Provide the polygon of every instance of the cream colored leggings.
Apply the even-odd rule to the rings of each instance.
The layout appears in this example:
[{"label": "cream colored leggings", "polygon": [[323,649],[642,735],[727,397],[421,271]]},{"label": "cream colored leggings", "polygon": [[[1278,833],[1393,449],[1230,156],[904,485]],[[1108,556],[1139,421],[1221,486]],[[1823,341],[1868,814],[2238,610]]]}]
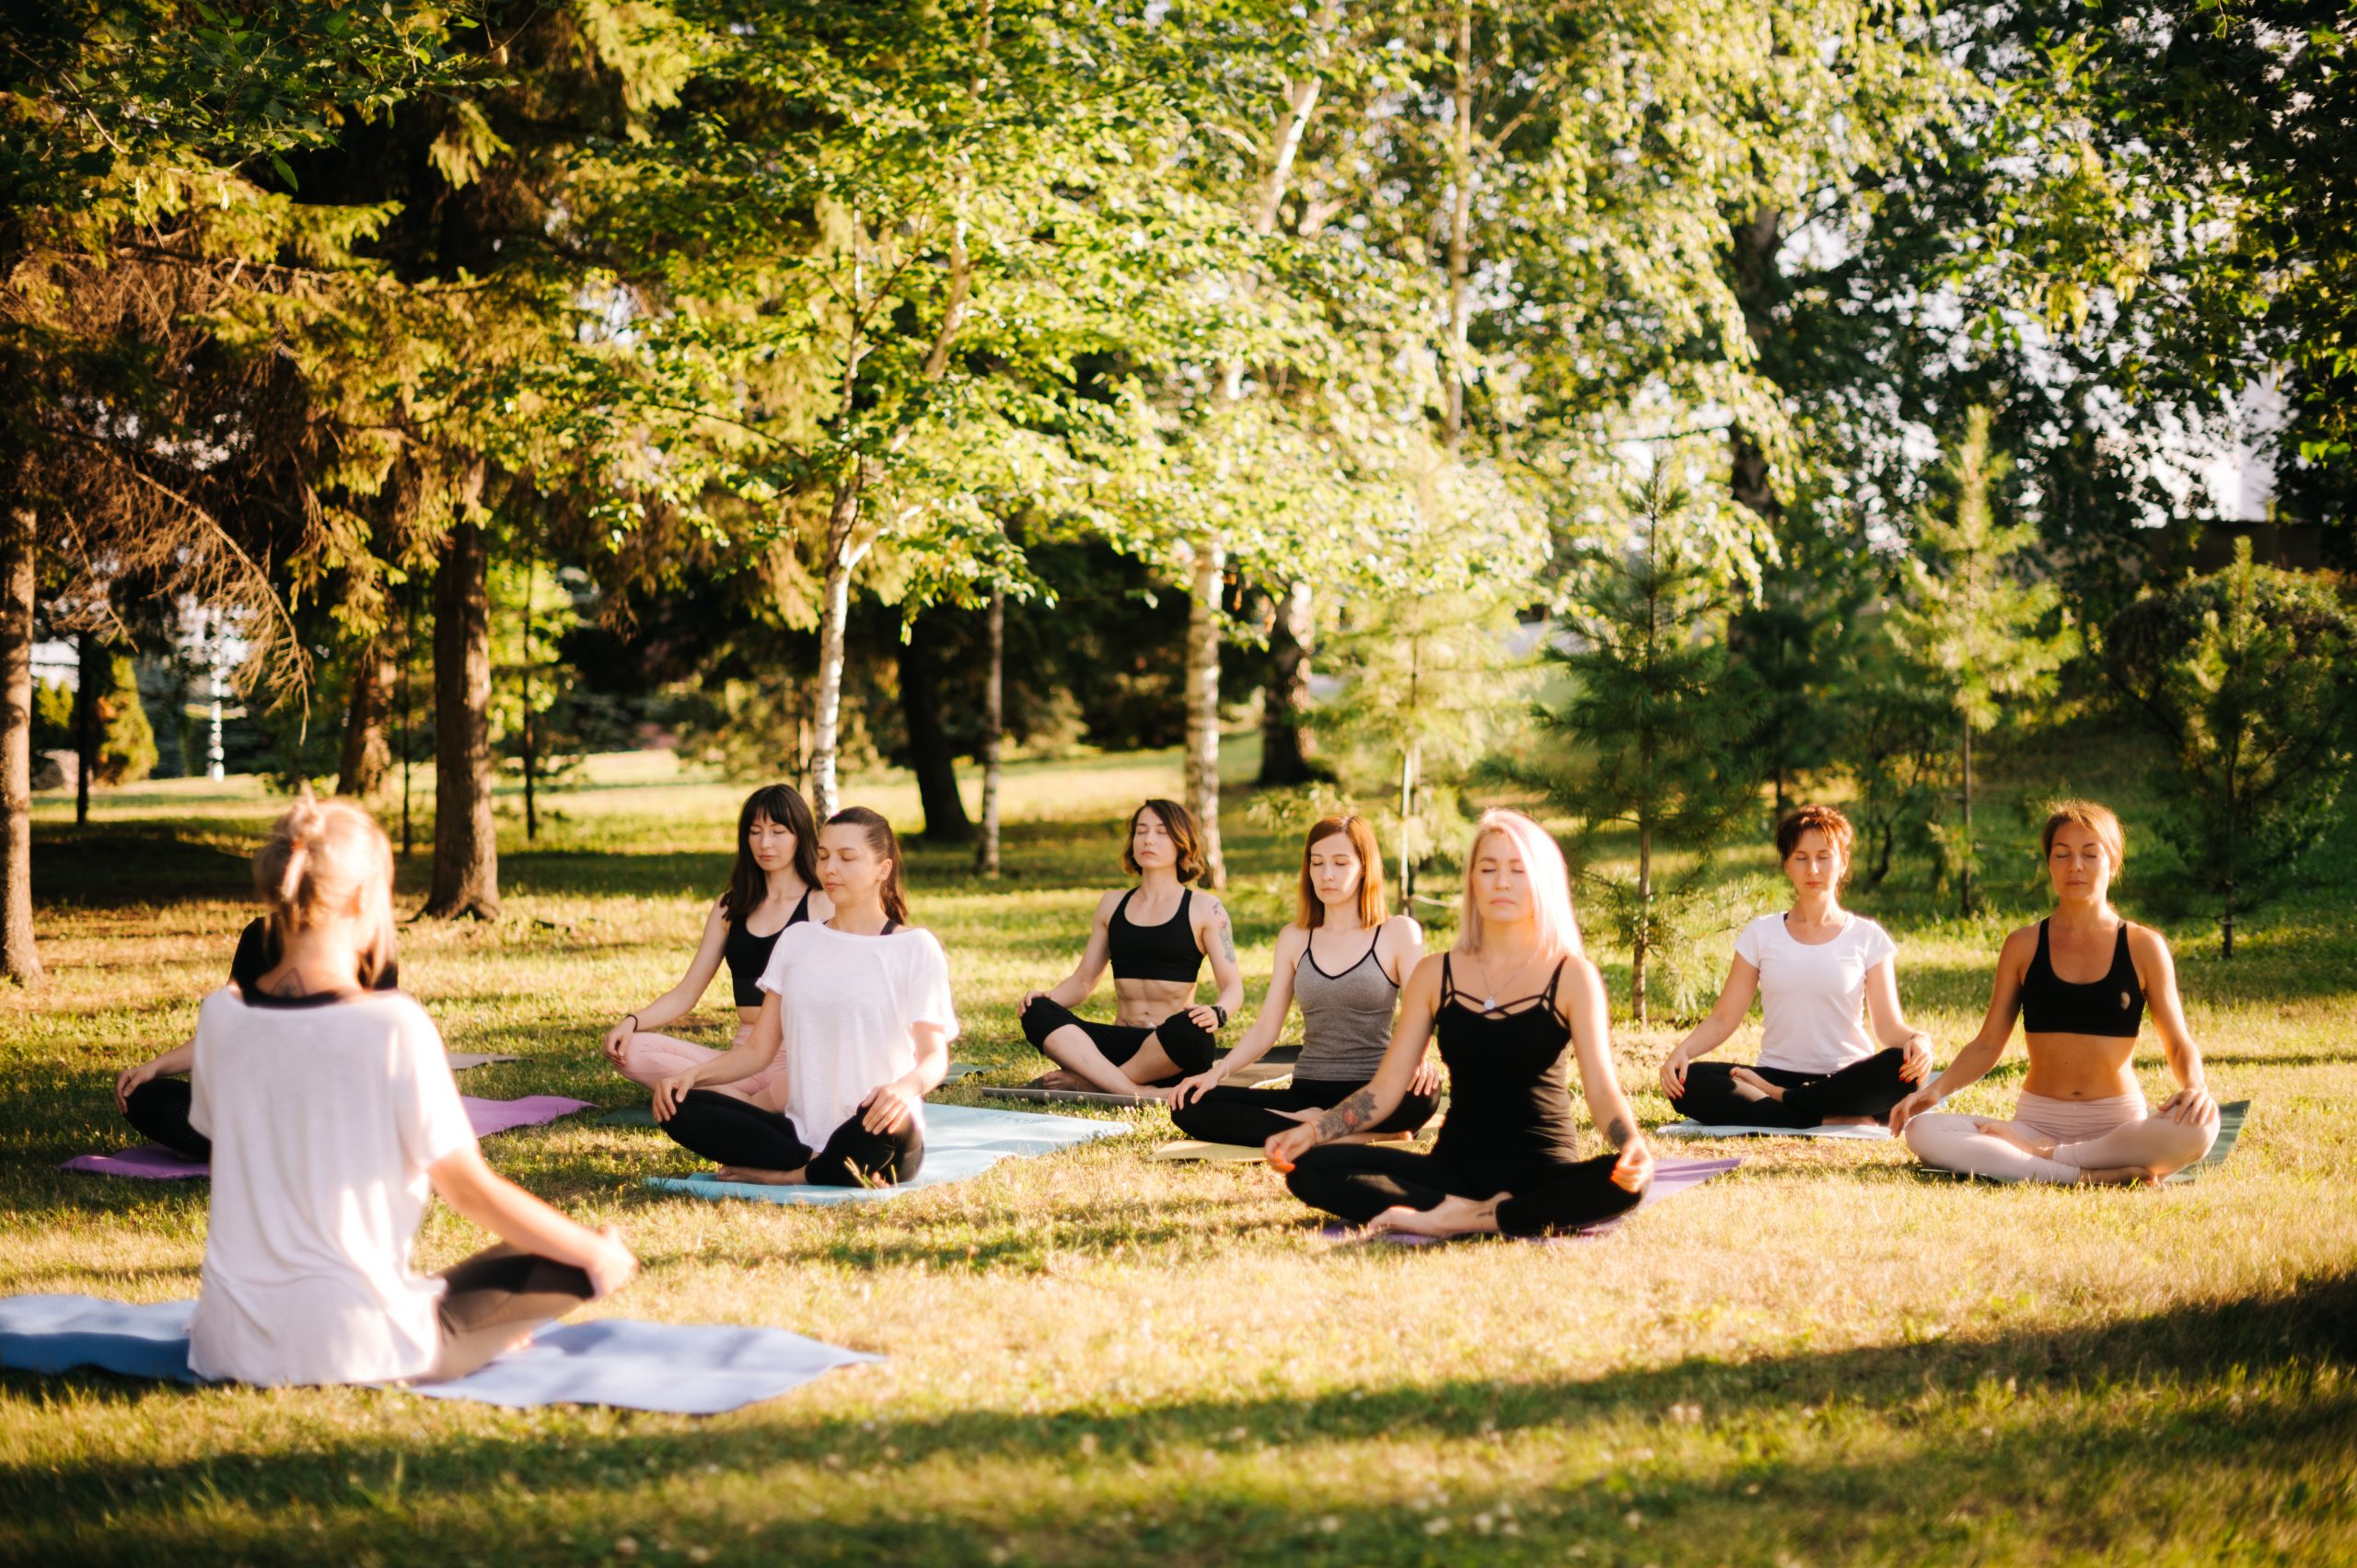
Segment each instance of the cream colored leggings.
[{"label": "cream colored leggings", "polygon": [[2216,1135],[2216,1123],[2180,1122],[2149,1114],[2142,1093],[2089,1100],[2068,1100],[2026,1093],[2020,1097],[2012,1124],[2055,1142],[2051,1156],[2038,1156],[1996,1135],[1980,1132],[1975,1122],[1988,1119],[1951,1113],[1921,1114],[1909,1121],[1903,1131],[1907,1144],[1924,1164],[1972,1175],[2062,1184],[2078,1183],[2085,1170],[2140,1166],[2161,1177],[2191,1164],[2207,1153]]}]

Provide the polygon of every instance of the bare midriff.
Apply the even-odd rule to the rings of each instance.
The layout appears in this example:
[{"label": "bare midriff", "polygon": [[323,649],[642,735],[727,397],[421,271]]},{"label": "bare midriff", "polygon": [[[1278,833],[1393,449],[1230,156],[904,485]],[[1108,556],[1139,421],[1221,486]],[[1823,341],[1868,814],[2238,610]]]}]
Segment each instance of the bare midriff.
[{"label": "bare midriff", "polygon": [[2061,1100],[2094,1100],[2141,1093],[2131,1064],[2136,1042],[2133,1038],[2053,1032],[2024,1035],[2028,1062],[2022,1092]]},{"label": "bare midriff", "polygon": [[1115,980],[1116,1022],[1123,1026],[1147,1028],[1156,1026],[1168,1016],[1194,1004],[1196,996],[1196,983],[1159,980],[1120,979]]}]

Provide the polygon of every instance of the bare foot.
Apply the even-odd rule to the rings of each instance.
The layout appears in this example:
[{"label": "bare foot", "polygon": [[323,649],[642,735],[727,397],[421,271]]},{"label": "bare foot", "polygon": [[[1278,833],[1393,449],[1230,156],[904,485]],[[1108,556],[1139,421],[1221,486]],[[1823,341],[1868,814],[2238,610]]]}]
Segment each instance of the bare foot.
[{"label": "bare foot", "polygon": [[1978,1121],[1975,1124],[1978,1131],[2003,1141],[2035,1156],[2042,1158],[2050,1157],[2056,1146],[2053,1141],[2040,1139],[2031,1132],[2013,1123],[1994,1121]]},{"label": "bare foot", "polygon": [[1036,1086],[1049,1089],[1070,1090],[1085,1090],[1096,1087],[1090,1081],[1074,1073],[1063,1069],[1042,1074],[1036,1081]]},{"label": "bare foot", "polygon": [[1351,1133],[1326,1141],[1336,1144],[1353,1143],[1372,1144],[1412,1141],[1418,1134],[1406,1131]]},{"label": "bare foot", "polygon": [[2140,1166],[2082,1168],[2080,1180],[2085,1184],[2110,1185],[2157,1185],[2160,1174],[2152,1167]]},{"label": "bare foot", "polygon": [[1730,1070],[1731,1084],[1736,1094],[1747,1101],[1772,1100],[1781,1102],[1784,1097],[1784,1089],[1765,1080],[1748,1067],[1736,1066]]},{"label": "bare foot", "polygon": [[1399,1205],[1381,1212],[1367,1224],[1368,1232],[1378,1234],[1395,1232],[1444,1237],[1460,1235],[1496,1232],[1497,1226],[1495,1214],[1499,1200],[1479,1201],[1451,1195],[1429,1211]]},{"label": "bare foot", "polygon": [[807,1170],[799,1168],[788,1171],[723,1165],[718,1171],[718,1179],[725,1181],[761,1185],[792,1185],[807,1183]]},{"label": "bare foot", "polygon": [[1849,1125],[1881,1126],[1885,1124],[1885,1118],[1860,1114],[1829,1116],[1823,1119],[1821,1125]]}]

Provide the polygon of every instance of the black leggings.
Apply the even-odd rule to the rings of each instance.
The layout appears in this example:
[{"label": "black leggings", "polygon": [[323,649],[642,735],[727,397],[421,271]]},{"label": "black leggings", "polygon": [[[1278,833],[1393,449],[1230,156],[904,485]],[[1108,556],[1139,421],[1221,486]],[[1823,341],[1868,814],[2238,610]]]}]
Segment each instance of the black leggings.
[{"label": "black leggings", "polygon": [[528,1330],[563,1316],[592,1297],[594,1290],[586,1272],[501,1244],[470,1257],[435,1276],[446,1283],[446,1292],[437,1307],[440,1343],[434,1364],[419,1381],[437,1382],[466,1376],[484,1365]]},{"label": "black leggings", "polygon": [[1689,1064],[1684,1093],[1671,1099],[1672,1107],[1689,1120],[1706,1124],[1766,1126],[1798,1129],[1820,1126],[1829,1116],[1885,1116],[1919,1086],[1898,1076],[1905,1052],[1892,1047],[1829,1074],[1813,1074],[1778,1068],[1752,1068],[1763,1079],[1786,1090],[1782,1098],[1745,1099],[1734,1091],[1731,1064],[1703,1061]]},{"label": "black leggings", "polygon": [[[1178,1130],[1189,1137],[1213,1143],[1259,1146],[1270,1137],[1301,1124],[1280,1111],[1333,1108],[1366,1086],[1355,1083],[1306,1081],[1296,1078],[1289,1086],[1265,1088],[1223,1084],[1169,1114]],[[1429,1121],[1437,1104],[1435,1096],[1409,1093],[1387,1118],[1362,1131],[1376,1132],[1414,1132]]]},{"label": "black leggings", "polygon": [[719,1164],[775,1170],[804,1170],[810,1184],[841,1187],[888,1186],[912,1179],[923,1166],[923,1147],[921,1128],[913,1116],[895,1133],[873,1133],[861,1125],[865,1111],[857,1110],[830,1134],[822,1148],[815,1152],[796,1135],[793,1122],[785,1116],[729,1095],[702,1089],[690,1091],[661,1128],[684,1147]]},{"label": "black leggings", "polygon": [[1152,1028],[1099,1023],[1081,1018],[1067,1008],[1043,996],[1034,1000],[1021,1013],[1021,1026],[1028,1040],[1045,1054],[1048,1036],[1069,1025],[1083,1030],[1110,1063],[1120,1067],[1137,1054],[1149,1036],[1157,1038],[1166,1055],[1188,1076],[1207,1070],[1221,1052],[1215,1034],[1201,1026],[1182,1008]]},{"label": "black leggings", "polygon": [[127,1098],[123,1113],[137,1132],[151,1141],[197,1161],[210,1160],[210,1139],[193,1130],[190,1119],[193,1087],[186,1078],[157,1077],[138,1086]]},{"label": "black leggings", "polygon": [[1288,1187],[1303,1202],[1360,1225],[1394,1205],[1430,1211],[1450,1195],[1485,1200],[1505,1191],[1514,1195],[1496,1211],[1500,1232],[1509,1236],[1536,1236],[1575,1229],[1626,1213],[1640,1202],[1643,1192],[1623,1190],[1609,1179],[1618,1155],[1510,1167],[1455,1161],[1392,1147],[1327,1144],[1305,1152],[1286,1179]]}]

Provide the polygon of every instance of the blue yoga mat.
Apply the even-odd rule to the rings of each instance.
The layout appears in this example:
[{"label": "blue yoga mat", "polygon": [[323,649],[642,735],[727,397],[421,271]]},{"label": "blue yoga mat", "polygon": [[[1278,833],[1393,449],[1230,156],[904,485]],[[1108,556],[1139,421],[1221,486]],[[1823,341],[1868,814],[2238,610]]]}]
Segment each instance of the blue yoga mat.
[{"label": "blue yoga mat", "polygon": [[[770,1328],[664,1324],[625,1319],[603,1319],[544,1329],[526,1349],[510,1353],[466,1377],[430,1386],[401,1385],[405,1391],[430,1398],[470,1400],[515,1408],[567,1403],[691,1414],[714,1414],[781,1395],[837,1366],[883,1359]],[[0,1297],[0,1367],[51,1375],[80,1366],[150,1379],[199,1382],[189,1367],[188,1325],[194,1303],[129,1304],[79,1295]]]},{"label": "blue yoga mat", "polygon": [[722,1181],[711,1176],[646,1179],[649,1187],[705,1199],[735,1198],[788,1205],[845,1203],[877,1201],[970,1178],[1006,1158],[1049,1154],[1101,1137],[1124,1135],[1135,1131],[1129,1123],[1091,1118],[1026,1113],[964,1106],[929,1105],[925,1108],[925,1154],[919,1174],[910,1181],[876,1190],[803,1185],[775,1186]]}]

